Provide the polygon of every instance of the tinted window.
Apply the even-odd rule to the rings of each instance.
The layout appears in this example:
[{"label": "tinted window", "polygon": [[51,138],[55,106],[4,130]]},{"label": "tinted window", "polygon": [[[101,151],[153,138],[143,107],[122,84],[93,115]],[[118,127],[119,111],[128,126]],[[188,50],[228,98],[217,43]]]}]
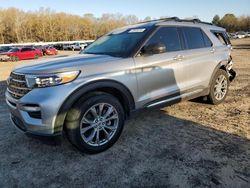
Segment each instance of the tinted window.
[{"label": "tinted window", "polygon": [[20,51],[23,52],[30,51],[32,49],[28,48],[24,48]]},{"label": "tinted window", "polygon": [[183,30],[183,32],[188,49],[194,49],[201,48],[205,47],[204,39],[203,38],[203,34],[200,28],[184,27]]},{"label": "tinted window", "polygon": [[202,31],[201,31],[203,35],[204,42],[206,47],[211,47],[213,45],[211,41],[206,34]]},{"label": "tinted window", "polygon": [[12,48],[12,49],[8,51],[10,52],[19,52],[19,49],[17,48]]},{"label": "tinted window", "polygon": [[180,42],[179,36],[177,30],[177,28],[173,27],[166,27],[164,28],[160,28],[152,37],[148,42],[147,45],[155,44],[158,43],[162,43],[166,46],[167,52],[176,51],[181,50],[182,48]]},{"label": "tinted window", "polygon": [[229,38],[228,38],[227,34],[226,34],[222,32],[212,31],[215,36],[219,39],[221,43],[225,45],[230,44]]}]

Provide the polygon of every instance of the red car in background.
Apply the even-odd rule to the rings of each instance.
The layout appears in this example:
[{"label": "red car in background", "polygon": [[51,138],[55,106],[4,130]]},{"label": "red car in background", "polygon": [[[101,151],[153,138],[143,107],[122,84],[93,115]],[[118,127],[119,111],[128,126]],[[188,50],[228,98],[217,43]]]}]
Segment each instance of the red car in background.
[{"label": "red car in background", "polygon": [[57,55],[58,54],[58,50],[55,48],[51,46],[47,46],[49,47],[44,48],[43,53],[46,55]]},{"label": "red car in background", "polygon": [[28,47],[24,47],[22,48],[13,48],[7,52],[1,54],[3,54],[9,56],[12,61],[17,61],[21,60],[32,59],[37,58],[43,55],[41,50],[33,48]]}]

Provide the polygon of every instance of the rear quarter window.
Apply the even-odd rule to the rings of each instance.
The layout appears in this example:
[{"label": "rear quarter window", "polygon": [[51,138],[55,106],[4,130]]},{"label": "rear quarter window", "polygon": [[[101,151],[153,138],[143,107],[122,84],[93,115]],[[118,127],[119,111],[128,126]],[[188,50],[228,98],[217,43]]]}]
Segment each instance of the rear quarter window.
[{"label": "rear quarter window", "polygon": [[225,32],[221,31],[217,31],[211,30],[211,31],[218,39],[223,45],[227,45],[231,44],[231,43],[228,36]]}]

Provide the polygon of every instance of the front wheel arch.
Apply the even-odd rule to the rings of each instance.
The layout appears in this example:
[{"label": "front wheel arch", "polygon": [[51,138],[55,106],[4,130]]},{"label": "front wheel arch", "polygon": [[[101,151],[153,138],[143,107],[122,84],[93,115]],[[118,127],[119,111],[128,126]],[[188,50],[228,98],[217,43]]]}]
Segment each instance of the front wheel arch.
[{"label": "front wheel arch", "polygon": [[110,94],[117,98],[120,101],[124,108],[127,117],[128,116],[129,116],[131,111],[135,109],[135,104],[134,99],[131,93],[127,87],[120,83],[116,81],[108,80],[104,80],[100,81],[95,81],[91,82],[86,85],[80,87],[67,97],[60,108],[59,112],[57,114],[54,127],[54,132],[56,133],[60,133],[63,129],[67,113],[72,106],[82,97],[89,94],[97,92],[101,92]]}]

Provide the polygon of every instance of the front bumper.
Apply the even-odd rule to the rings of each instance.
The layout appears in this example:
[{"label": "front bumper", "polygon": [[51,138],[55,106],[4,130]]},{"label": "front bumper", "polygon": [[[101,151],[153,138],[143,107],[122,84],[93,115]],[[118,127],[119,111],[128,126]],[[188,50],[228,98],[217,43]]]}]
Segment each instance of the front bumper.
[{"label": "front bumper", "polygon": [[50,136],[59,134],[57,133],[59,132],[55,132],[54,127],[54,121],[52,116],[57,115],[55,114],[51,114],[50,118],[49,116],[42,115],[41,118],[35,118],[31,116],[30,116],[29,112],[22,109],[21,108],[21,104],[19,100],[16,100],[10,96],[8,92],[6,90],[6,102],[8,105],[10,113],[10,118],[13,125],[21,131],[38,135]]},{"label": "front bumper", "polygon": [[[7,90],[5,95],[9,110],[12,123],[21,131],[37,135],[52,136],[61,134],[62,130],[62,126],[58,127],[56,124],[56,118],[61,114],[58,114],[61,106],[70,93],[74,90],[74,84],[68,84],[52,87],[37,89],[32,90],[21,98],[20,99],[16,99],[11,96]],[[29,110],[35,110],[39,110],[35,112],[35,113]]]}]

